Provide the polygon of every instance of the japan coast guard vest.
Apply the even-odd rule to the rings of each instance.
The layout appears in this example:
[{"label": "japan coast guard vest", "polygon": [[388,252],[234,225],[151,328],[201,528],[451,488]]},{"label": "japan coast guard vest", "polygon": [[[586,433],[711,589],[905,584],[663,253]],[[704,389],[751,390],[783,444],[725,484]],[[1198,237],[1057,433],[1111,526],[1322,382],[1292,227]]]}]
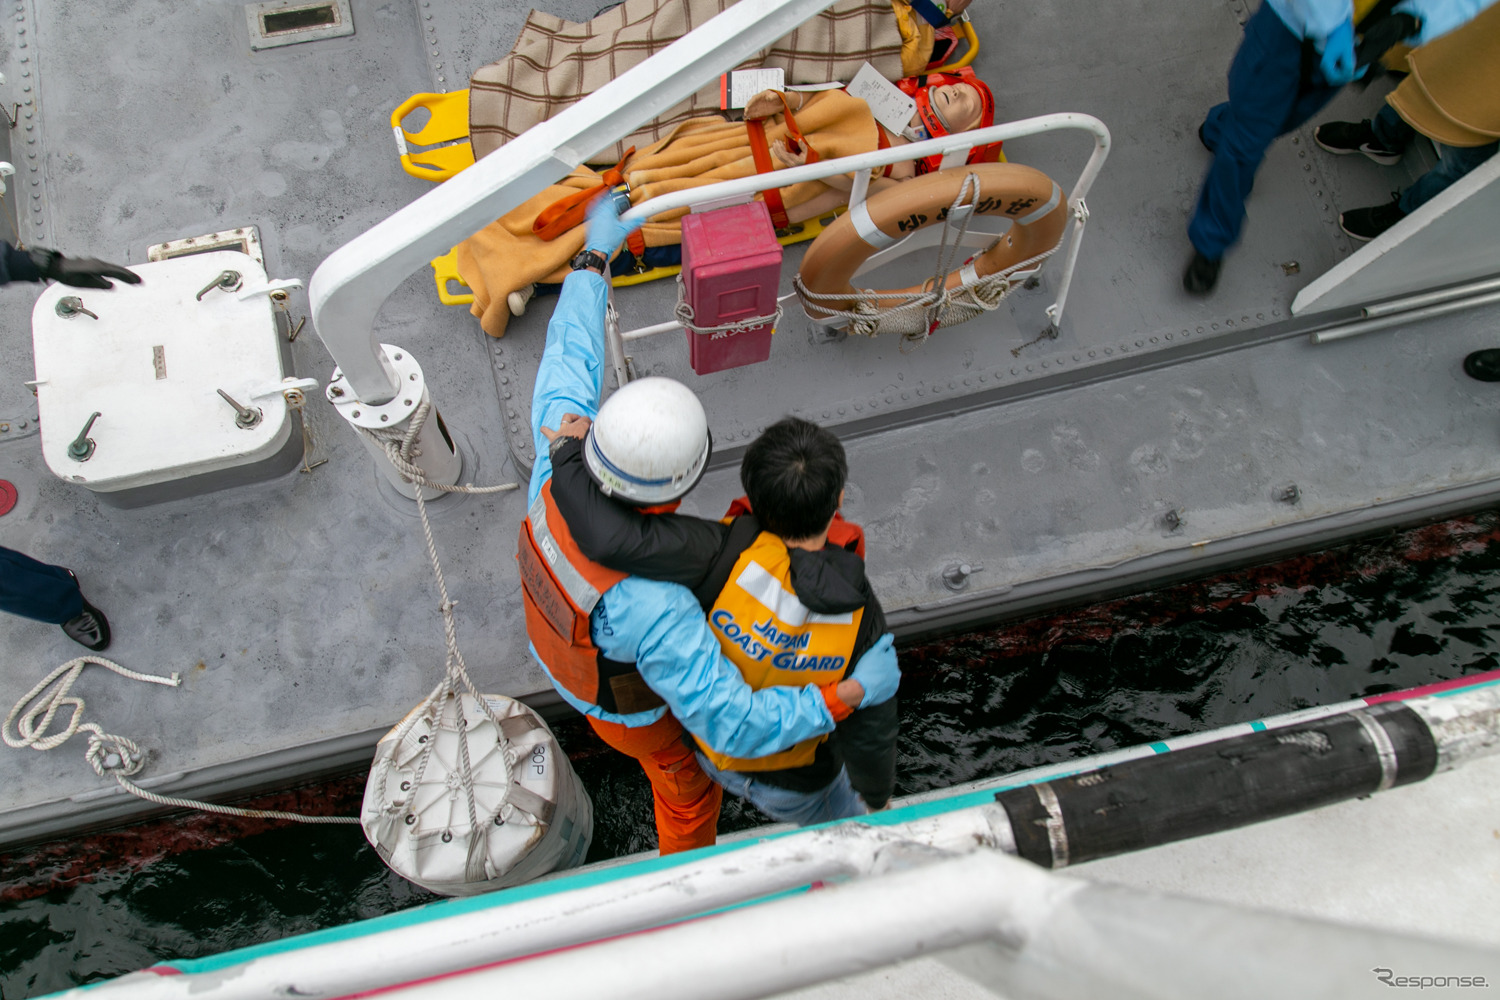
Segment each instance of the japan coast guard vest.
[{"label": "japan coast guard vest", "polygon": [[[752,690],[777,685],[826,684],[844,679],[860,635],[864,608],[840,614],[818,614],[805,607],[792,588],[789,550],[778,536],[762,531],[741,551],[709,612],[709,621],[726,657],[737,667]],[[780,770],[811,765],[818,747],[828,736],[822,735],[798,743],[781,752],[760,758],[738,758],[718,753],[699,740],[699,749],[719,769],[745,772]],[[839,530],[859,531],[854,526],[838,521]]]},{"label": "japan coast guard vest", "polygon": [[521,527],[517,555],[522,583],[527,632],[531,642],[556,683],[577,698],[617,714],[633,714],[663,706],[663,701],[644,681],[635,665],[607,659],[591,641],[590,615],[605,591],[628,575],[589,561],[579,550],[552,497],[550,478],[544,485]]}]

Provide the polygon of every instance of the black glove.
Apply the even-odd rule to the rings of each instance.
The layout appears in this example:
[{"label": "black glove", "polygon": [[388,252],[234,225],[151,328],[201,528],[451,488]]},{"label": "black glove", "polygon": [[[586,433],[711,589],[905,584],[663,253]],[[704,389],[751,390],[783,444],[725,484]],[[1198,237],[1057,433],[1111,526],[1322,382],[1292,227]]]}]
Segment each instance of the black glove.
[{"label": "black glove", "polygon": [[1356,47],[1356,67],[1362,67],[1377,61],[1392,47],[1419,32],[1421,23],[1409,13],[1396,13],[1376,20],[1364,31]]},{"label": "black glove", "polygon": [[100,289],[106,290],[114,288],[111,278],[137,285],[142,279],[136,274],[123,267],[94,259],[68,258],[56,251],[35,246],[28,251],[43,279],[51,279],[72,287]]}]

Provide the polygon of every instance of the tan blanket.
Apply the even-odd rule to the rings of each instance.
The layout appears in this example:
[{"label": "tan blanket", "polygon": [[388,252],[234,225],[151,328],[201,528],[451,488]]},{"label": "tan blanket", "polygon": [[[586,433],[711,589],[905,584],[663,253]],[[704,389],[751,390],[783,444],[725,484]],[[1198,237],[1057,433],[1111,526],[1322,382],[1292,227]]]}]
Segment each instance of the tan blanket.
[{"label": "tan blanket", "polygon": [[[475,157],[481,157],[611,81],[730,6],[735,0],[626,0],[622,4],[584,23],[574,23],[532,10],[510,55],[475,72],[470,85],[470,135]],[[890,79],[922,72],[933,50],[933,30],[911,12],[906,0],[842,0],[736,68],[783,68],[787,85],[850,80],[865,60]],[[614,164],[628,146],[642,147],[659,139],[680,123],[719,111],[720,90],[717,78],[616,145],[590,155],[588,163]]]},{"label": "tan blanket", "polygon": [[[536,281],[560,281],[567,275],[567,262],[582,249],[587,229],[582,225],[547,243],[532,234],[532,223],[542,210],[567,194],[600,184],[599,174],[582,166],[559,184],[549,187],[457,247],[457,268],[476,298],[470,309],[490,336],[502,337],[510,317],[505,296]],[[661,141],[636,153],[624,166],[632,202],[638,204],[662,193],[755,174],[745,125],[705,117],[682,123]],[[838,90],[812,95],[796,116],[797,126],[822,158],[829,159],[876,149],[879,131],[866,103]],[[789,218],[801,222],[827,210],[843,198],[822,182],[807,182],[780,189]],[[648,247],[680,243],[682,210],[654,217],[641,230]],[[768,143],[787,136],[781,115],[766,121]]]},{"label": "tan blanket", "polygon": [[1409,56],[1410,74],[1387,99],[1411,126],[1435,141],[1455,147],[1473,147],[1487,145],[1500,137],[1500,4],[1493,5],[1465,25],[1414,50]]}]

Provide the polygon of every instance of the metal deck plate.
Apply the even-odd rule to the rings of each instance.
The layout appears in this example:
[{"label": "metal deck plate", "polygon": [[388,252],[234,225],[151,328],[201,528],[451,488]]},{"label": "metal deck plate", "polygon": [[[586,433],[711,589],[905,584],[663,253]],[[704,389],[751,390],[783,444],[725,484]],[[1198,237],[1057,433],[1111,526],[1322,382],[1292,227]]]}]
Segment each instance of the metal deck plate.
[{"label": "metal deck plate", "polygon": [[[1153,5],[1136,5],[1105,22],[1082,0],[1045,5],[980,4],[974,14],[987,47],[979,65],[1008,117],[1070,109],[1100,115],[1115,132],[1061,339],[1010,355],[1040,327],[1049,287],[1020,293],[991,319],[948,331],[904,356],[893,340],[813,346],[796,320],[777,339],[772,363],[701,379],[689,374],[680,336],[632,349],[641,368],[679,376],[701,391],[724,450],[688,509],[715,516],[738,491],[734,449],[781,412],[798,411],[846,430],[852,469],[848,514],[868,525],[873,579],[894,621],[911,634],[1188,573],[1494,499],[1500,479],[1495,390],[1458,373],[1464,352],[1493,344],[1494,310],[1313,349],[1278,326],[1296,289],[1348,250],[1320,204],[1371,205],[1404,180],[1354,157],[1330,163],[1291,141],[1277,145],[1259,178],[1245,244],[1230,256],[1218,295],[1189,302],[1176,285],[1188,252],[1183,226],[1206,159],[1192,128],[1217,98],[1239,31],[1230,5],[1172,6],[1180,43],[1163,52]],[[182,689],[155,688],[91,670],[77,685],[89,720],[142,742],[152,755],[141,784],[177,794],[224,794],[366,759],[373,741],[429,689],[443,664],[442,624],[414,509],[386,485],[349,429],[312,394],[307,413],[322,467],[249,488],[123,512],[48,474],[39,454],[25,335],[36,290],[21,284],[0,291],[13,349],[0,358],[0,477],[17,484],[18,506],[0,520],[0,543],[72,568],[115,627],[110,657],[137,670],[183,673]],[[1,95],[27,100],[13,142],[24,239],[71,253],[139,263],[150,244],[258,225],[269,273],[306,278],[328,253],[428,189],[399,169],[386,117],[410,93],[461,86],[469,71],[508,50],[525,12],[514,5],[420,1],[360,6],[356,35],[252,53],[240,5],[138,0],[106,19],[86,0],[22,5],[0,34]],[[464,310],[437,306],[425,268],[386,301],[374,335],[416,353],[474,483],[513,480],[500,394],[483,358],[506,358],[512,399],[526,399],[548,312],[540,301],[502,342],[486,339]],[[433,522],[470,668],[486,691],[546,698],[551,692],[527,653],[512,557],[523,494],[436,501]],[[74,743],[50,753],[0,751],[0,844],[118,819],[149,809],[93,775]],[[4,617],[0,693],[7,706],[55,665],[81,652],[53,626]],[[1075,177],[1088,145],[1065,138],[1012,143],[1011,158]],[[628,324],[662,318],[670,293],[662,286],[621,293]],[[294,374],[326,380],[334,365],[315,336],[294,343]],[[985,567],[961,594],[942,586],[941,568],[958,560]],[[1297,506],[1272,501],[1271,486],[1290,480],[1302,487]],[[1367,114],[1374,95],[1347,95],[1333,113]],[[561,16],[588,17],[596,4],[548,3]],[[1170,509],[1182,512],[1176,532],[1159,520]]]}]

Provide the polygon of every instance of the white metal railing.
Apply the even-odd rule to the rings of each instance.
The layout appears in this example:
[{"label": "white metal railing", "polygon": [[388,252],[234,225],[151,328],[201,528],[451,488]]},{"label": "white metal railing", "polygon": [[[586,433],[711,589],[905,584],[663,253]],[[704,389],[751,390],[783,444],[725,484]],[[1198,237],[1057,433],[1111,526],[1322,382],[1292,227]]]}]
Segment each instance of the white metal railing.
[{"label": "white metal railing", "polygon": [[581,101],[521,135],[333,252],[315,271],[308,287],[313,324],[358,400],[374,405],[390,401],[397,393],[397,379],[373,332],[374,316],[394,289],[413,272],[573,170],[591,155],[617,141],[689,95],[726,68],[738,64],[829,6],[833,0],[743,0]]},{"label": "white metal railing", "polygon": [[[1105,163],[1112,140],[1107,126],[1095,116],[1078,113],[1054,113],[933,139],[696,187],[658,196],[631,207],[622,217],[626,222],[643,221],[664,212],[708,204],[725,205],[748,200],[761,191],[853,172],[855,181],[850,196],[850,207],[865,201],[872,168],[940,154],[944,168],[961,166],[974,146],[1056,131],[1080,130],[1093,136],[1093,149],[1068,196],[1072,225],[1057,298],[1045,311],[1054,327],[1061,321],[1089,212],[1085,199]],[[611,322],[609,350],[619,385],[628,381],[623,351],[624,342],[683,328],[671,320],[621,333]],[[928,226],[870,257],[860,273],[937,243],[941,229]],[[975,232],[966,243],[978,247],[992,241],[997,233]]]}]

